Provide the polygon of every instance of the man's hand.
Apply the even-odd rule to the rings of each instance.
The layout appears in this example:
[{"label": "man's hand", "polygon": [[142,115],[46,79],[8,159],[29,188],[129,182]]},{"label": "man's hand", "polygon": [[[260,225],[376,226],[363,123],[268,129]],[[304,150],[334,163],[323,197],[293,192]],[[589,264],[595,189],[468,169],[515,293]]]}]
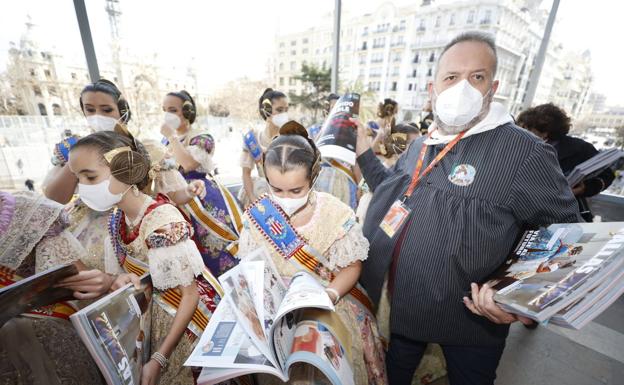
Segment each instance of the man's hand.
[{"label": "man's hand", "polygon": [[356,125],[357,129],[356,152],[357,157],[366,151],[371,148],[369,142],[366,132],[366,128],[358,118],[350,118],[349,120]]},{"label": "man's hand", "polygon": [[487,318],[491,321],[497,324],[510,324],[514,322],[519,321],[525,325],[529,325],[533,323],[532,319],[505,312],[494,302],[493,297],[496,292],[485,283],[481,288],[475,283],[471,283],[471,298],[465,297],[463,299],[465,306],[473,313]]},{"label": "man's hand", "polygon": [[55,286],[66,288],[75,292],[73,294],[76,299],[91,299],[96,298],[108,292],[115,278],[113,276],[96,269],[79,271],[79,273],[62,280]]}]

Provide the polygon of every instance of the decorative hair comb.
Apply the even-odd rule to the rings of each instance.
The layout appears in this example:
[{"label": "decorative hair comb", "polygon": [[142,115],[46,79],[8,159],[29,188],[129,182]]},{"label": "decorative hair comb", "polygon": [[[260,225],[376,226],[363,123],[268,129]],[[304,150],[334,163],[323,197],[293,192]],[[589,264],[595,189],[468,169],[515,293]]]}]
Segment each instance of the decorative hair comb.
[{"label": "decorative hair comb", "polygon": [[132,151],[131,147],[127,146],[122,147],[116,148],[104,154],[104,157],[109,164],[110,164],[115,157],[116,156],[121,153],[126,152]]}]

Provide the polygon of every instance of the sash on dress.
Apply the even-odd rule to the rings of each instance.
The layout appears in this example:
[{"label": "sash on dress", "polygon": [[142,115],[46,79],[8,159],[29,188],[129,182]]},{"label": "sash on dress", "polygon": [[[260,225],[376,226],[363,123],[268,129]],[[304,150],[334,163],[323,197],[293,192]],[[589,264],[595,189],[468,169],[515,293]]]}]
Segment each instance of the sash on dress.
[{"label": "sash on dress", "polygon": [[[204,296],[214,297],[213,291],[222,298],[224,294],[222,289],[216,278],[205,267],[201,273],[206,282],[200,280],[196,280],[197,285],[200,296],[200,300],[197,307],[187,328],[187,335],[193,339],[200,337],[207,325],[212,313],[203,301]],[[109,226],[109,230],[115,253],[117,256],[119,264],[123,267],[126,272],[135,274],[139,276],[149,272],[149,266],[143,262],[131,256],[124,244],[119,231],[123,217],[121,209],[115,208],[110,217]],[[182,298],[178,289],[168,289],[164,291],[154,291],[154,299],[170,316],[175,316]],[[158,202],[152,206],[163,204]]]},{"label": "sash on dress", "polygon": [[243,141],[245,146],[256,163],[260,163],[262,160],[262,149],[253,131],[249,130],[243,137]]},{"label": "sash on dress", "polygon": [[[314,274],[324,281],[331,282],[335,277],[334,273],[327,267],[328,262],[324,256],[307,243],[303,237],[299,235],[295,229],[290,223],[287,216],[280,207],[275,204],[266,194],[252,204],[248,210],[251,221],[277,253],[292,263],[299,270],[304,269]],[[373,304],[363,289],[357,284],[349,291],[349,297],[353,298],[355,303],[372,315],[373,311]]]},{"label": "sash on dress", "polygon": [[[70,302],[64,301],[34,309],[20,315],[35,318],[57,318],[69,321],[69,317],[77,311],[77,309]],[[22,279],[13,269],[0,265],[0,289],[11,285]]]}]

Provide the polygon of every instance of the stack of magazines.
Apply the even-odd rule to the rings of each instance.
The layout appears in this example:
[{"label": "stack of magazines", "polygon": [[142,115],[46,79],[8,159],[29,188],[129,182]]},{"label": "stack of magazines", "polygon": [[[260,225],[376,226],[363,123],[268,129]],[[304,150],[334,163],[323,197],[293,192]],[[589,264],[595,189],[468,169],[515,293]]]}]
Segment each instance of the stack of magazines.
[{"label": "stack of magazines", "polygon": [[580,329],[609,307],[624,291],[624,222],[603,223],[584,223],[556,224],[537,230],[527,231],[506,263],[487,283],[497,290],[494,299],[504,310],[542,322],[548,321],[562,327]]},{"label": "stack of magazines", "polygon": [[575,167],[567,176],[569,186],[573,187],[585,180],[592,178],[596,176],[606,169],[610,167],[622,157],[624,156],[624,152],[616,148],[612,148],[598,153],[593,157]]},{"label": "stack of magazines", "polygon": [[314,277],[303,271],[293,276],[288,284],[283,281],[265,250],[261,249],[247,257],[237,266],[219,277],[226,296],[219,304],[200,340],[185,365],[203,367],[198,384],[216,384],[232,378],[257,373],[273,375],[283,381],[340,385],[354,385],[353,370],[350,363],[350,335],[334,312],[334,307],[328,295]]}]

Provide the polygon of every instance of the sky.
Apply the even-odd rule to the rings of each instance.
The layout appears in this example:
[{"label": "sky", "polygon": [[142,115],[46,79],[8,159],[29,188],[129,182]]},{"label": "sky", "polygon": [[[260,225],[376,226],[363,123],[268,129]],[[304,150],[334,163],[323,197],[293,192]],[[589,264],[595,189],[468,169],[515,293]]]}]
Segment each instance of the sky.
[{"label": "sky", "polygon": [[[265,75],[267,61],[272,53],[276,34],[304,30],[322,22],[324,17],[329,17],[334,5],[334,0],[251,0],[203,1],[181,0],[172,1],[156,0],[119,0],[122,12],[121,25],[123,44],[137,54],[150,55],[157,51],[159,62],[183,71],[193,58],[198,69],[198,80],[201,92],[209,93],[227,81],[246,76],[258,80]],[[624,81],[614,81],[624,66],[624,52],[619,46],[619,40],[624,34],[624,2],[612,0],[596,0],[589,2],[578,0],[562,0],[552,36],[567,49],[579,51],[590,50],[595,81],[593,90],[605,94],[609,105],[624,105]],[[43,45],[63,54],[69,60],[82,65],[85,61],[72,0],[19,0],[5,4],[0,15],[0,72],[5,68],[10,41],[18,42],[24,30],[27,14],[32,17]],[[110,33],[104,0],[85,0],[99,63],[108,61]],[[342,0],[343,11],[355,14],[372,12],[384,2],[376,0]],[[402,5],[414,3],[406,0],[393,0],[394,5]],[[550,8],[552,0],[544,0],[541,7]],[[447,4],[453,0],[438,0]]]}]

